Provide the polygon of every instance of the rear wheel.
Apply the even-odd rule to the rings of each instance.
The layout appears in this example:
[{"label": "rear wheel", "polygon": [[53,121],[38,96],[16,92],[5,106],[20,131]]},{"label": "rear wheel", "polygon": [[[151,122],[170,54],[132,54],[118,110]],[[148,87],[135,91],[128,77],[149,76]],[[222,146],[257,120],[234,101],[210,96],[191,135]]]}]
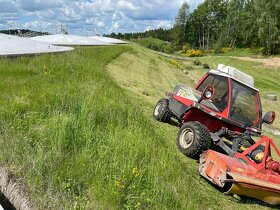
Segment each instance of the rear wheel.
[{"label": "rear wheel", "polygon": [[185,124],[181,127],[178,133],[177,138],[177,145],[179,150],[185,155],[189,157],[194,159],[198,159],[201,153],[206,150],[211,146],[211,142],[212,142],[210,134],[207,128],[203,125],[201,123],[192,121]]},{"label": "rear wheel", "polygon": [[154,109],[153,115],[156,120],[163,122],[169,122],[171,118],[172,114],[170,110],[169,109],[169,103],[168,99],[164,98],[163,98],[159,100]]}]

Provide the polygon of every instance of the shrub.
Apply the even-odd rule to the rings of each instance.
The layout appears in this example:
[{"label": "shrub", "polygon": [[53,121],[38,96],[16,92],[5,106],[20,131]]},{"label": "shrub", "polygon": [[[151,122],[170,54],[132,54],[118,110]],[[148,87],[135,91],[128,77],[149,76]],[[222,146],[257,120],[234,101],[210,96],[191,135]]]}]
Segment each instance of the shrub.
[{"label": "shrub", "polygon": [[183,70],[182,68],[183,73],[188,74],[189,72],[190,71],[194,69],[193,66],[187,66],[189,65],[185,66],[184,66]]},{"label": "shrub", "polygon": [[173,59],[169,61],[171,62],[170,63],[177,66],[178,65],[177,60]]},{"label": "shrub", "polygon": [[223,48],[221,48],[222,53],[227,53],[233,50],[231,49],[233,48],[225,47]]},{"label": "shrub", "polygon": [[266,49],[263,47],[259,47],[261,48],[254,48],[252,51],[256,54],[265,55],[266,53]]},{"label": "shrub", "polygon": [[174,59],[172,59],[171,61],[170,59],[170,63],[176,66],[178,69],[182,67],[182,63],[181,62]]},{"label": "shrub", "polygon": [[187,69],[185,65],[180,61],[175,59],[171,59],[170,62],[172,64],[176,66],[178,70],[179,69],[183,71],[185,69]]},{"label": "shrub", "polygon": [[187,50],[186,55],[189,57],[199,57],[203,56],[203,52],[201,50],[189,49],[191,50]]},{"label": "shrub", "polygon": [[183,54],[184,53],[183,50],[179,50],[178,52],[179,54]]},{"label": "shrub", "polygon": [[203,68],[207,69],[211,69],[210,68],[209,64],[205,63],[203,64]]},{"label": "shrub", "polygon": [[151,43],[148,45],[149,50],[150,49],[155,50],[159,50],[158,46]]},{"label": "shrub", "polygon": [[215,54],[222,54],[227,53],[233,50],[231,49],[233,48],[226,47],[222,47],[224,48],[219,48],[215,49],[214,53],[215,51]]},{"label": "shrub", "polygon": [[197,59],[193,61],[193,64],[196,65],[201,65],[202,64],[200,60]]},{"label": "shrub", "polygon": [[190,49],[190,48],[189,44],[185,44],[183,47],[182,52],[185,53]]},{"label": "shrub", "polygon": [[221,48],[216,48],[214,51],[215,54],[221,54],[222,53]]},{"label": "shrub", "polygon": [[162,52],[168,53],[172,53],[174,51],[171,45],[166,43],[162,43],[160,44],[159,45],[159,50]]},{"label": "shrub", "polygon": [[188,70],[193,70],[194,69],[193,66],[185,66],[185,69]]},{"label": "shrub", "polygon": [[144,39],[141,39],[133,40],[140,45],[156,51],[158,51],[166,53],[171,53],[175,50],[174,49],[169,42],[163,41],[159,39],[151,38],[142,38]]},{"label": "shrub", "polygon": [[215,53],[215,50],[214,49],[211,49],[203,51],[207,54],[209,54],[207,53],[211,54]]}]

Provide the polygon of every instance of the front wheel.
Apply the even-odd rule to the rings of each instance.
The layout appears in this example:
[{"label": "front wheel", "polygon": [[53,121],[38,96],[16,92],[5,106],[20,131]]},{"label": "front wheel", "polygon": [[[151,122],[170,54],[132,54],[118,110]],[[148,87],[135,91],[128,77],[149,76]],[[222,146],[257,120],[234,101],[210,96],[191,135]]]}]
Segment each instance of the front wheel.
[{"label": "front wheel", "polygon": [[198,122],[193,121],[185,124],[181,127],[178,133],[177,138],[177,144],[178,148],[182,153],[188,157],[195,159],[198,159],[201,153],[206,150],[210,148],[212,142],[210,134],[208,130],[205,126]]},{"label": "front wheel", "polygon": [[153,115],[156,120],[163,122],[169,122],[171,118],[172,114],[170,110],[169,109],[169,100],[165,98],[163,98],[159,100],[154,109]]}]

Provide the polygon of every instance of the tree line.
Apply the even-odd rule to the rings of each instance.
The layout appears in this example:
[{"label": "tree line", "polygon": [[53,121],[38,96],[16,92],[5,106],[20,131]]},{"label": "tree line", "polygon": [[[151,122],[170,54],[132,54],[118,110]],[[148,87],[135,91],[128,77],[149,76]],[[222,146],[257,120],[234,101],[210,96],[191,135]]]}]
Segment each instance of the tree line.
[{"label": "tree line", "polygon": [[46,32],[35,31],[27,29],[11,29],[9,30],[0,30],[0,34],[1,33],[9,35],[18,35],[31,34],[33,34],[31,33],[36,34],[36,36],[45,35],[50,35],[50,33]]},{"label": "tree line", "polygon": [[206,0],[190,13],[189,5],[186,2],[182,4],[177,14],[173,28],[168,30],[160,29],[153,30],[140,33],[114,34],[116,38],[134,39],[135,38],[152,37],[171,42],[175,48],[180,49],[186,44],[194,48],[205,50],[216,49],[224,47],[228,47],[232,48],[237,47],[242,47],[257,48],[263,53],[268,55],[278,53],[280,53],[280,39],[279,35],[280,25],[280,0]]},{"label": "tree line", "polygon": [[158,28],[160,29],[148,30],[144,32],[128,33],[116,33],[114,32],[110,34],[106,35],[105,36],[113,38],[130,40],[133,39],[147,38],[151,37],[163,40],[163,41],[167,41],[171,42],[172,40],[171,35],[171,31],[172,30],[168,29]]}]

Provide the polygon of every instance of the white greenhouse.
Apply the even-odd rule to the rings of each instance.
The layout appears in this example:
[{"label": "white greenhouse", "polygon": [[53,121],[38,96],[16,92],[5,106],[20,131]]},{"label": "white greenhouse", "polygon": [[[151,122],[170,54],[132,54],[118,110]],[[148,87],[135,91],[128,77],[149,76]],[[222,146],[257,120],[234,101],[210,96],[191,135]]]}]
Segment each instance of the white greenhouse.
[{"label": "white greenhouse", "polygon": [[109,43],[97,40],[91,39],[87,37],[74,35],[60,34],[54,34],[56,35],[52,35],[38,36],[30,38],[32,40],[38,41],[46,43],[55,45],[72,46],[92,46],[109,45]]},{"label": "white greenhouse", "polygon": [[106,37],[98,36],[93,36],[89,37],[89,38],[100,41],[112,44],[126,44],[129,43],[118,39]]},{"label": "white greenhouse", "polygon": [[28,39],[10,35],[2,34],[0,34],[0,56],[13,56],[28,55],[45,53],[62,52],[73,50],[75,48],[67,47],[55,46],[48,44]]}]

